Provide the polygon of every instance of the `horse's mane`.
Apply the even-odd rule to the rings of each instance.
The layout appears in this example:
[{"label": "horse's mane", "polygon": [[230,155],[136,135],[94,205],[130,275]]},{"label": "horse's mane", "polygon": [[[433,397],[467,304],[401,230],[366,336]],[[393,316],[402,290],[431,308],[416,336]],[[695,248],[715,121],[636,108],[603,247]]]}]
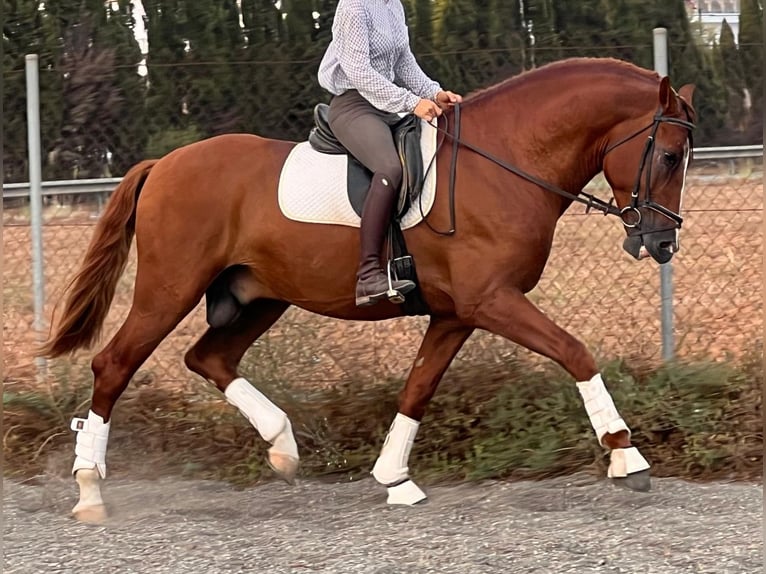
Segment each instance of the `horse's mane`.
[{"label": "horse's mane", "polygon": [[625,61],[612,58],[583,58],[571,58],[550,63],[540,67],[520,73],[493,85],[473,92],[467,95],[464,101],[474,103],[482,100],[496,93],[524,85],[531,80],[543,80],[553,76],[558,81],[563,81],[562,74],[579,74],[611,72],[627,74],[637,78],[654,82],[658,82],[660,78],[658,73],[644,69]]}]

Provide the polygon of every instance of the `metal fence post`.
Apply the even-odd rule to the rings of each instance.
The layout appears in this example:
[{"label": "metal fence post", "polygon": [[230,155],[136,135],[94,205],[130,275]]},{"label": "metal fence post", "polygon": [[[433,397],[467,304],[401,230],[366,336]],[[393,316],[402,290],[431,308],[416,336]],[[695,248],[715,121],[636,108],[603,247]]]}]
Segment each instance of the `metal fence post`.
[{"label": "metal fence post", "polygon": [[[674,359],[673,312],[673,299],[672,262],[660,265],[661,324],[662,352],[662,359],[668,361]],[[668,76],[668,51],[667,28],[654,28],[653,36],[654,69],[662,76]]]},{"label": "metal fence post", "polygon": [[[44,263],[42,229],[42,187],[40,109],[39,86],[39,59],[37,54],[27,54],[25,58],[27,106],[27,118],[29,174],[30,227],[31,231],[34,310],[34,327],[37,341],[42,342],[45,336],[45,325],[44,308],[45,302]],[[39,377],[45,376],[46,371],[46,362],[44,358],[38,357],[35,361]]]}]

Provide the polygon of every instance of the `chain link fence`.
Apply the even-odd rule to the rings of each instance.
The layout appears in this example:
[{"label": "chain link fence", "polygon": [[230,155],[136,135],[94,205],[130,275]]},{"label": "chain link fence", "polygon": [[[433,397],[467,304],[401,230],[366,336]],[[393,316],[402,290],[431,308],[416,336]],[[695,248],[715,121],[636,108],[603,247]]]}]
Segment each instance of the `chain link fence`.
[{"label": "chain link fence", "polygon": [[[130,166],[147,157],[159,157],[184,144],[224,133],[241,132],[294,141],[305,139],[312,125],[312,110],[316,103],[329,101],[329,95],[317,82],[318,57],[310,54],[303,58],[282,50],[265,51],[252,61],[215,60],[168,64],[151,59],[139,66],[122,63],[111,53],[102,54],[83,48],[58,61],[43,53],[40,60],[42,180],[63,180],[122,176]],[[704,72],[693,78],[682,78],[672,65],[682,59],[683,46],[669,43],[670,76],[678,87],[689,80],[699,85],[694,99],[701,119],[695,136],[698,146],[741,145],[761,142],[762,114],[745,88],[741,92],[742,105],[726,106],[721,89],[709,87]],[[430,76],[441,80],[445,87],[465,94],[500,81],[527,69],[518,61],[519,45],[501,49],[458,50],[418,55],[420,64]],[[4,80],[8,88],[4,96],[4,182],[22,182],[28,179],[24,69],[4,70]],[[651,31],[647,30],[647,44],[609,47],[570,46],[563,51],[537,47],[539,66],[566,57],[618,57],[648,68],[652,65]]]},{"label": "chain link fence", "polygon": [[[722,360],[741,357],[760,349],[762,342],[762,213],[763,205],[762,162],[753,160],[720,163],[706,162],[690,169],[685,200],[681,250],[673,260],[674,310],[676,353],[679,358]],[[531,299],[557,323],[585,342],[600,359],[620,357],[658,363],[661,355],[659,269],[651,260],[635,261],[620,248],[625,233],[618,221],[595,214],[585,214],[581,206],[573,206],[560,220],[550,261]],[[406,375],[426,324],[424,318],[406,318],[380,323],[356,323],[333,321],[292,308],[280,322],[252,347],[247,359],[264,378],[323,386],[346,382],[367,383]],[[31,378],[35,373],[32,351],[37,336],[33,329],[30,211],[25,200],[8,201],[3,215],[5,268],[3,289],[6,380]],[[45,206],[43,228],[46,317],[51,318],[62,291],[80,263],[104,200],[82,194]],[[201,304],[159,348],[136,377],[140,380],[155,378],[187,385],[196,379],[183,365],[182,355],[205,330],[204,309]],[[504,340],[485,333],[475,333],[456,360],[489,366],[513,359],[539,361],[534,355]],[[130,308],[135,270],[135,252],[119,285],[100,347],[116,331]],[[72,360],[53,362],[50,369],[78,373],[87,371],[92,353],[82,352]],[[591,186],[601,197],[608,198],[608,187],[598,179]]]},{"label": "chain link fence", "polygon": [[[41,132],[44,180],[120,177],[138,159],[160,156],[177,147],[218,133],[243,132],[296,141],[307,138],[313,105],[328,98],[315,83],[316,61],[280,58],[279,54],[266,54],[257,62],[202,62],[180,66],[155,65],[142,80],[132,68],[89,57],[85,51],[80,62],[64,62],[65,69],[44,66],[40,71]],[[673,260],[675,344],[679,358],[724,359],[748,354],[761,346],[762,331],[762,160],[749,159],[732,162],[697,162],[688,175],[680,253]],[[621,248],[625,233],[617,220],[583,212],[576,204],[560,221],[550,261],[540,283],[529,296],[556,322],[582,340],[601,358],[626,357],[655,362],[661,359],[659,267],[651,261],[634,262]],[[422,317],[367,324],[333,321],[293,309],[255,345],[246,358],[265,378],[322,385],[346,381],[363,382],[406,376],[426,323]],[[4,251],[3,308],[6,381],[34,378],[33,348],[40,335],[35,332],[29,199],[4,197]],[[80,262],[107,195],[78,193],[46,197],[43,210],[45,316],[50,322],[55,305]],[[200,305],[157,350],[136,377],[186,383],[195,379],[183,366],[182,355],[205,330],[204,309]],[[487,84],[516,72],[503,51],[474,51],[423,57],[424,68],[451,67],[474,76],[486,69],[488,75],[464,81]],[[486,333],[475,333],[456,360],[491,365],[518,358],[539,361],[531,353]],[[13,131],[6,130],[3,141],[16,149],[6,153],[5,177],[23,182],[27,172],[24,110],[13,108]],[[116,331],[130,307],[135,269],[135,253],[118,287],[104,333],[107,339]],[[50,363],[53,372],[85,373],[92,353],[84,352],[72,359]],[[599,178],[590,185],[601,197],[609,198],[608,187]],[[6,75],[23,89],[23,71]],[[64,107],[45,106],[51,97],[64,99]],[[131,89],[147,89],[140,99]]]}]

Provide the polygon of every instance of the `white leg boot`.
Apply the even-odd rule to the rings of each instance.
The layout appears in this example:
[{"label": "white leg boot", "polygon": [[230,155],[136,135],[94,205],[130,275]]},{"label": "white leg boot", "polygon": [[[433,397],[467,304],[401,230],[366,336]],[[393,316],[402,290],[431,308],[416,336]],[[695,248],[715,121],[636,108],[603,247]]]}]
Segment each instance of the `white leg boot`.
[{"label": "white leg boot", "polygon": [[388,504],[413,505],[423,501],[427,498],[424,492],[409,478],[408,469],[408,460],[419,426],[419,422],[412,419],[398,412],[386,437],[381,453],[372,470],[373,477],[388,488]]},{"label": "white leg boot", "polygon": [[76,447],[75,451],[76,456],[72,471],[79,486],[80,497],[72,512],[76,519],[83,522],[96,523],[102,522],[107,516],[100,489],[100,481],[106,477],[106,464],[105,459],[109,433],[110,423],[105,423],[104,419],[90,410],[87,419],[75,418],[71,424],[71,429],[77,431]]},{"label": "white leg boot", "polygon": [[[619,414],[600,374],[596,374],[591,380],[577,383],[578,388],[584,401],[586,411],[600,443],[604,447],[603,438],[607,433],[611,434],[626,430],[630,435],[630,430]],[[610,465],[608,471],[608,478],[625,478],[632,474],[644,471],[650,468],[649,464],[635,447],[613,449],[610,454]]]},{"label": "white leg boot", "polygon": [[293,484],[299,465],[299,456],[291,425],[287,415],[264,395],[243,378],[238,378],[231,382],[224,393],[229,403],[237,407],[256,429],[262,438],[273,445],[268,452],[268,462],[275,473],[289,483]]}]

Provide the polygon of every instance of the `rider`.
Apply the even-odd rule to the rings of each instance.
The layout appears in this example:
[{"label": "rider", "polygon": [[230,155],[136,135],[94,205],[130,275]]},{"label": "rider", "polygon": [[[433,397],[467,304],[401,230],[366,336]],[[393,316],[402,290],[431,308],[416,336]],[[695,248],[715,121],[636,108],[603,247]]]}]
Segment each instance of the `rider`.
[{"label": "rider", "polygon": [[[360,233],[361,249],[356,288],[356,305],[361,306],[372,305],[387,296],[388,281],[380,263],[380,253],[403,176],[402,168],[392,135],[390,113],[412,113],[429,122],[462,99],[459,95],[441,89],[440,85],[426,76],[417,63],[409,45],[409,36],[403,7],[400,0],[339,0],[332,28],[332,39],[320,65],[318,76],[320,85],[333,95],[329,111],[329,123],[337,138],[355,158],[374,174],[362,212]],[[403,294],[415,288],[413,281],[393,281],[393,289]]]}]

